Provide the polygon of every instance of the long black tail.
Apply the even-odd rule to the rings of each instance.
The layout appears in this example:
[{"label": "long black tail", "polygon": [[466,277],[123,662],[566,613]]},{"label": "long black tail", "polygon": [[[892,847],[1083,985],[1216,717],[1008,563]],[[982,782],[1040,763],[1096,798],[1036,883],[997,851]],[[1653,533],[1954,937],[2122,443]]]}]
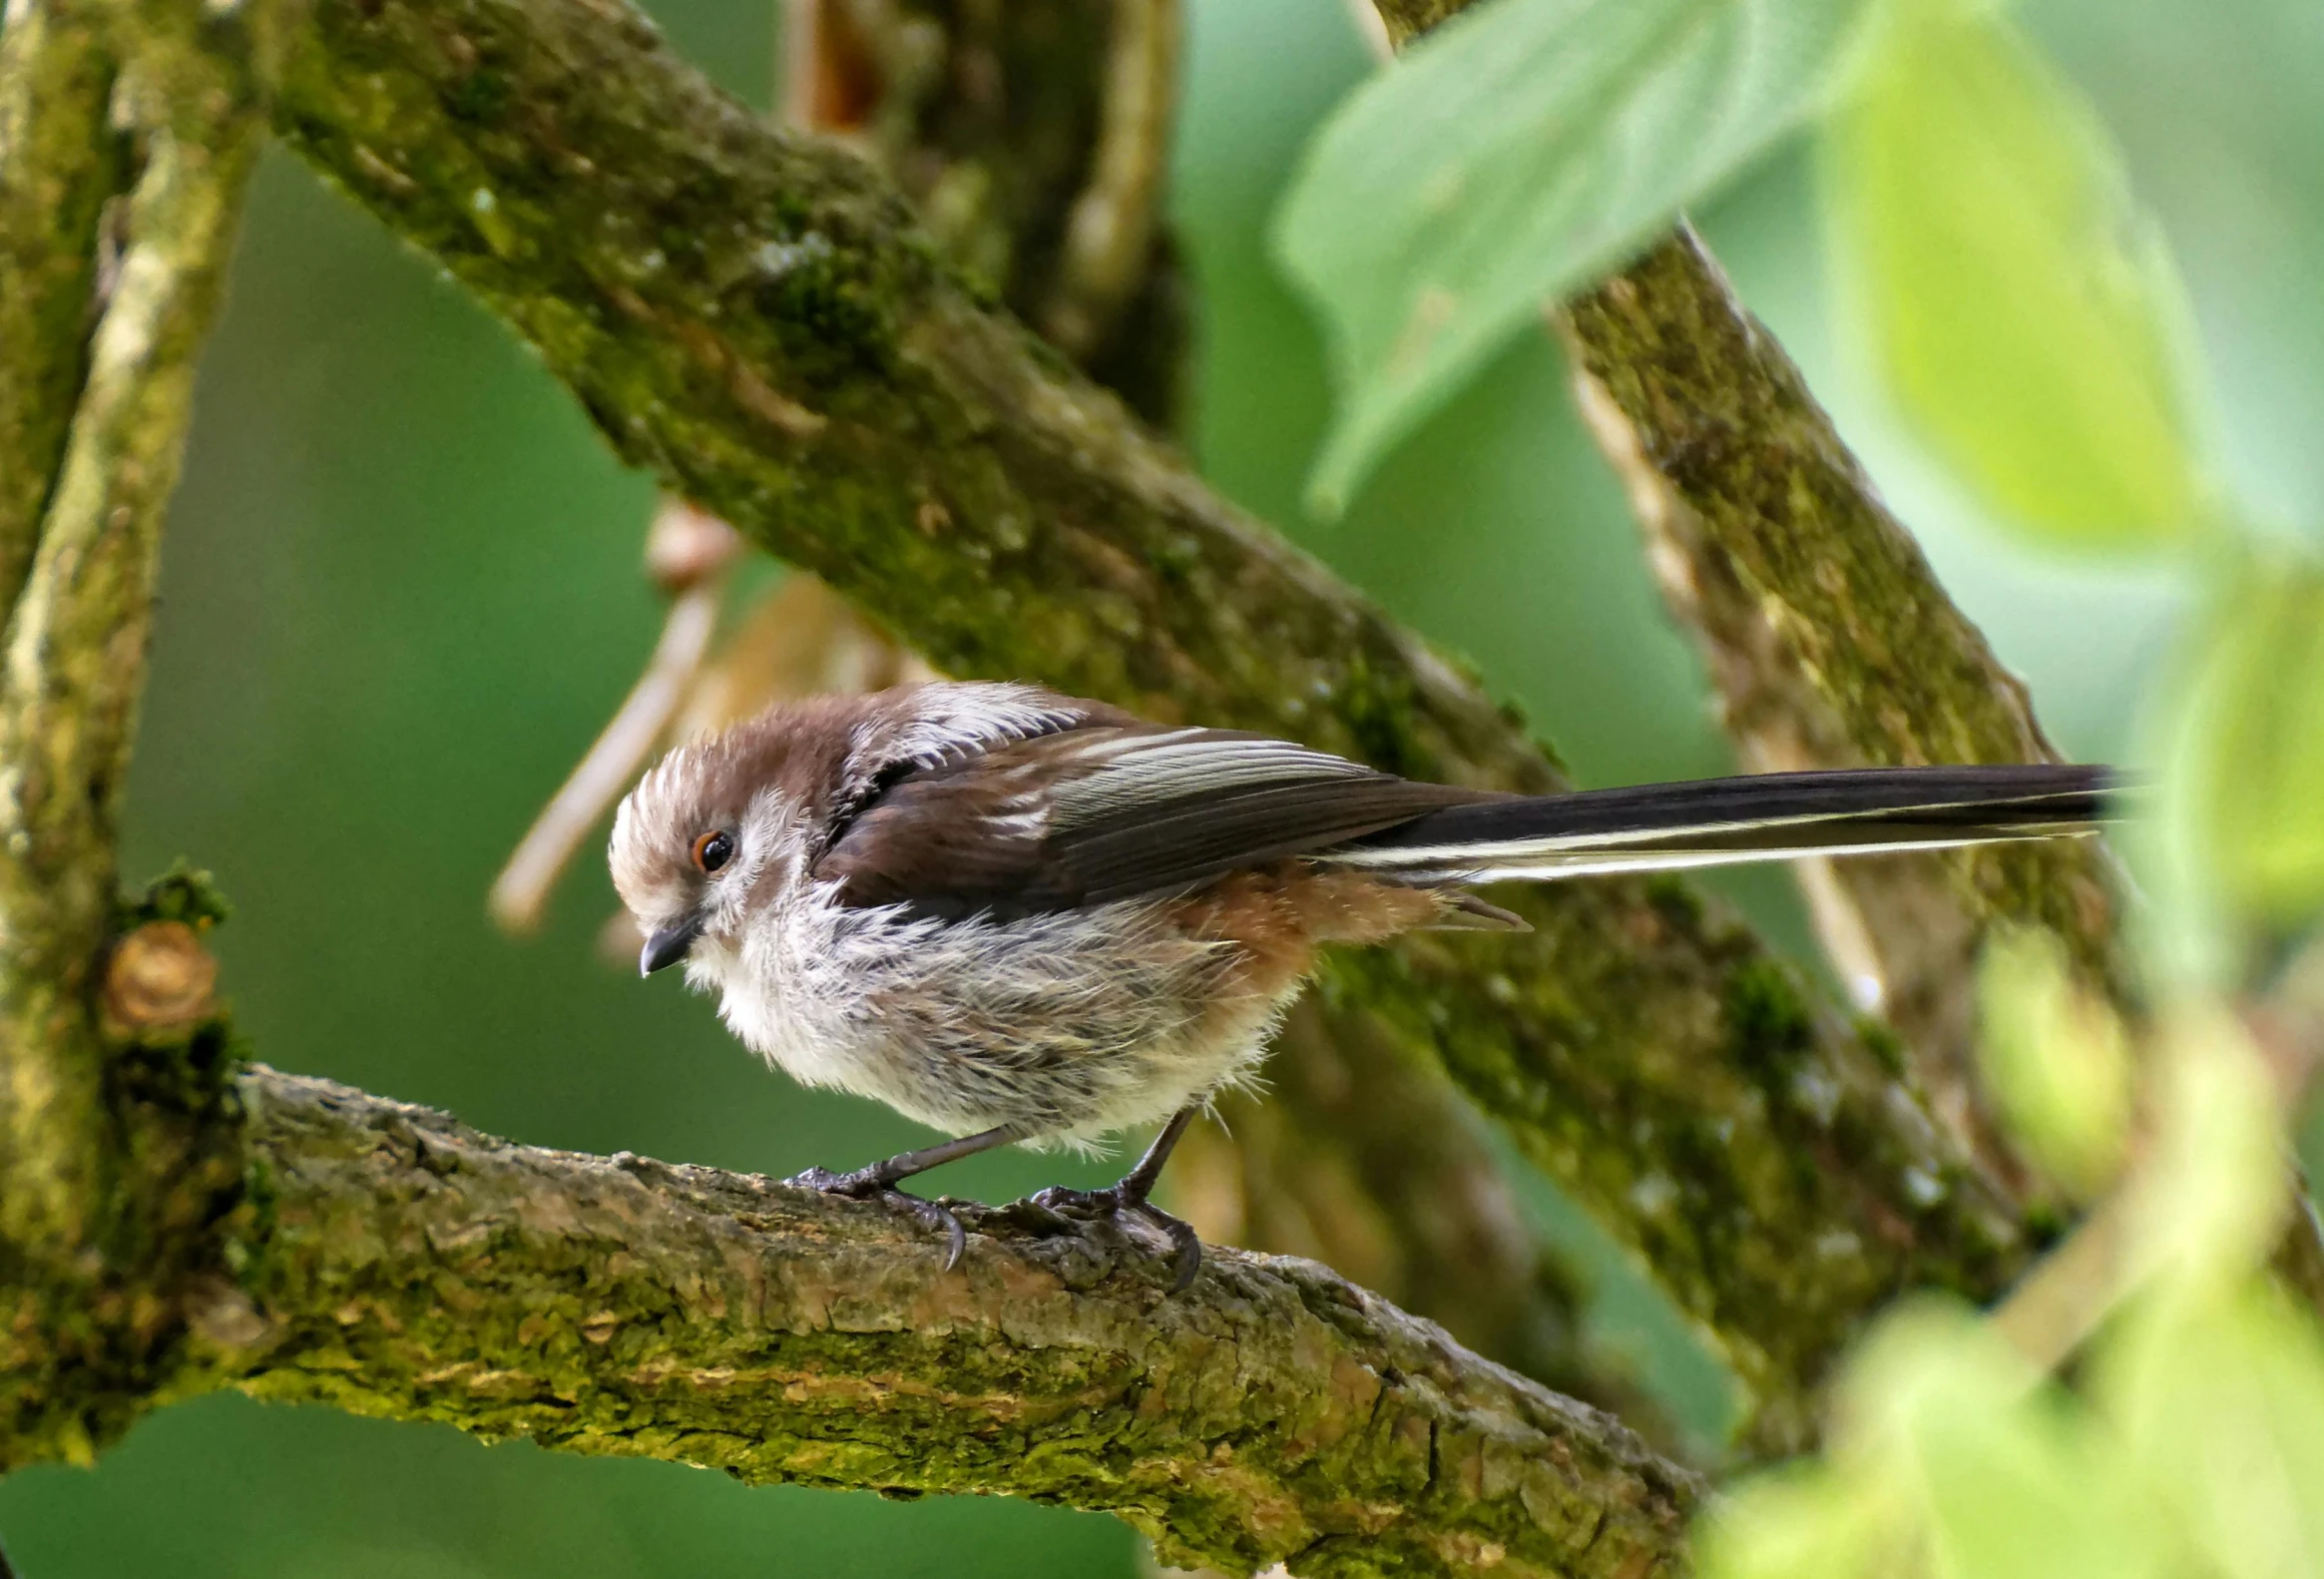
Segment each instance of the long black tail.
[{"label": "long black tail", "polygon": [[1605,790],[1448,807],[1343,847],[1322,858],[1424,882],[1535,879],[1904,849],[1923,849],[2091,833],[2112,810],[2113,771],[2088,765],[1875,769],[1776,774]]}]

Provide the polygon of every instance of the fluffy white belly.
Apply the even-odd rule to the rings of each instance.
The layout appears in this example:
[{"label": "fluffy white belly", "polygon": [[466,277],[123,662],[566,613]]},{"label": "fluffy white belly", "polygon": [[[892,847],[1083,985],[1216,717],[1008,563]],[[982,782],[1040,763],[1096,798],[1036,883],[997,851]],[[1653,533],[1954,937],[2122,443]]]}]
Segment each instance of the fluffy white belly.
[{"label": "fluffy white belly", "polygon": [[1087,1143],[1112,1130],[1156,1122],[1248,1072],[1259,1057],[1277,1005],[1228,987],[1232,945],[1186,937],[1169,925],[1162,906],[1131,903],[1003,921],[911,919],[899,908],[848,909],[819,890],[750,918],[740,950],[705,940],[689,961],[690,981],[720,990],[722,1017],[743,1042],[800,1083],[871,1096],[932,1127],[958,1135],[1014,1124],[1039,1141]]}]

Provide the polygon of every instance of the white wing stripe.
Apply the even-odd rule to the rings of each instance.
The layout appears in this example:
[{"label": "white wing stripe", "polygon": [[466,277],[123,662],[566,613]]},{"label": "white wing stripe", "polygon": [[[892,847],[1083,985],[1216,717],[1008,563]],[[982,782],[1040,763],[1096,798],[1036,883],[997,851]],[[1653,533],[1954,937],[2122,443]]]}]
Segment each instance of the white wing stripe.
[{"label": "white wing stripe", "polygon": [[1369,777],[1372,771],[1345,760],[1278,741],[1187,738],[1203,732],[1190,731],[1134,740],[1090,777],[1061,786],[1057,797],[1058,826],[1065,828],[1144,805],[1192,798],[1205,792],[1325,780]]}]

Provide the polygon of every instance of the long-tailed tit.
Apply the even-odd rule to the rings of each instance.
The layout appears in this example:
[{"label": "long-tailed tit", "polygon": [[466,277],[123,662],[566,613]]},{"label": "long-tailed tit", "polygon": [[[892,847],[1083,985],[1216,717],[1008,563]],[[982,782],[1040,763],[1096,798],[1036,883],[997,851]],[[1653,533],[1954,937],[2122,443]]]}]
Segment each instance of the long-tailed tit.
[{"label": "long-tailed tit", "polygon": [[[1050,1209],[1129,1212],[1172,1235],[1182,1287],[1199,1264],[1193,1232],[1148,1200],[1171,1146],[1213,1093],[1255,1070],[1272,1026],[1326,943],[1377,943],[1414,927],[1523,927],[1522,921],[1469,892],[1477,884],[2090,833],[2103,812],[2107,771],[2083,766],[1935,767],[1767,775],[1527,797],[1408,781],[1296,745],[1242,732],[1153,725],[1109,706],[1018,685],[941,683],[784,706],[665,757],[621,805],[609,851],[615,883],[647,938],[640,965],[648,974],[684,960],[691,983],[720,992],[724,1021],[753,1050],[801,1082],[867,1095],[957,1138],[841,1175],[815,1169],[794,1181],[853,1196],[896,1194],[900,1180],[1005,1143],[1076,1143],[1166,1120],[1140,1164],[1112,1190],[1037,1196]],[[963,1243],[959,1223],[935,1204],[904,1196],[918,1210]]]}]

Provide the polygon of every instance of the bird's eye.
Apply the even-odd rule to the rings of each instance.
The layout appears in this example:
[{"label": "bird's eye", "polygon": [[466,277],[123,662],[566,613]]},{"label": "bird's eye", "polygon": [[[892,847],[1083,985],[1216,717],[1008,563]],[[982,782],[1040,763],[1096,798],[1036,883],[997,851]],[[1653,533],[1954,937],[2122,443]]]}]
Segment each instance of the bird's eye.
[{"label": "bird's eye", "polygon": [[734,842],[732,836],[724,830],[713,830],[699,835],[692,845],[692,858],[697,867],[706,874],[713,874],[728,864],[734,853]]}]

